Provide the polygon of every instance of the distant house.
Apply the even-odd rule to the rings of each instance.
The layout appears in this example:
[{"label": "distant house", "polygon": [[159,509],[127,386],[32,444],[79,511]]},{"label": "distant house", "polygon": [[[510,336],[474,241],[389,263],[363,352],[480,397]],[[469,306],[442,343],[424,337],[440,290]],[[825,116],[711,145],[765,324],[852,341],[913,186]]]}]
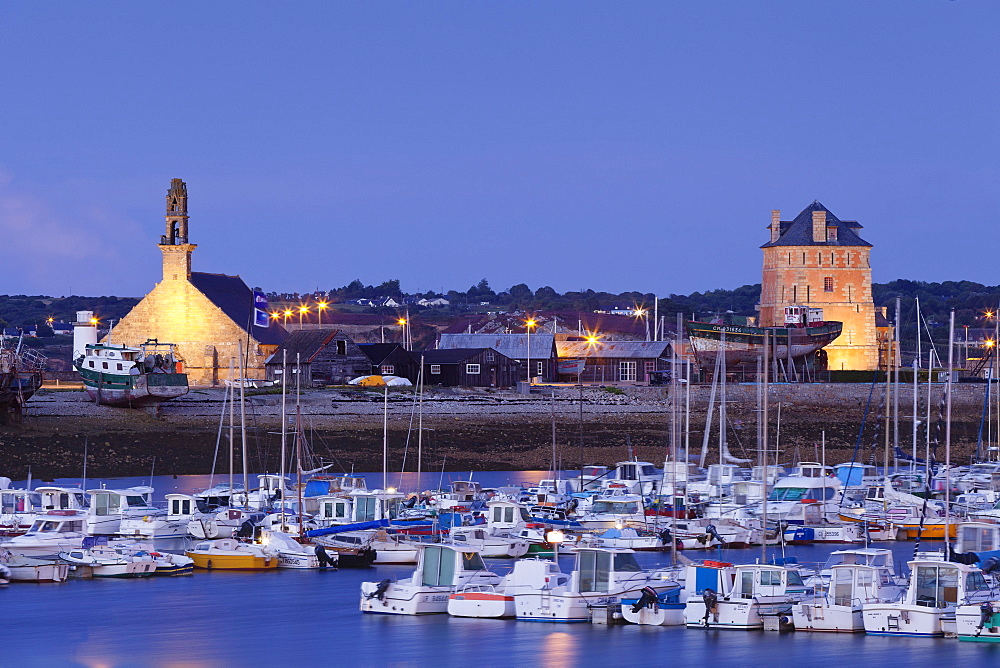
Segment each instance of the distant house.
[{"label": "distant house", "polygon": [[439,307],[446,306],[450,305],[450,301],[442,297],[437,297],[429,299],[425,298],[420,299],[416,302],[418,306],[429,307]]},{"label": "distant house", "polygon": [[490,348],[456,348],[452,349],[436,349],[413,353],[414,357],[423,359],[425,384],[432,385],[482,387],[511,387],[515,385],[521,373],[521,367],[517,362]]},{"label": "distant house", "polygon": [[652,372],[670,370],[671,347],[669,342],[659,341],[610,341],[606,342],[570,341],[558,341],[556,345],[559,358],[559,368],[558,379],[565,382],[600,383],[649,383]]},{"label": "distant house", "polygon": [[296,377],[297,370],[301,369],[301,381],[304,386],[331,384],[341,385],[356,377],[371,374],[370,358],[344,333],[335,329],[309,329],[292,331],[273,354],[265,362],[267,380],[282,382],[287,371],[289,387]]},{"label": "distant house", "polygon": [[49,325],[53,331],[55,335],[73,335],[73,325],[70,323],[62,322],[53,322]]},{"label": "distant house", "polygon": [[555,381],[557,353],[554,335],[546,333],[532,333],[530,337],[526,334],[442,334],[439,343],[439,349],[458,349],[491,348],[508,358],[518,362],[522,369],[520,373],[527,381],[529,359],[531,364],[530,375],[534,378],[540,378],[542,382]]},{"label": "distant house", "polygon": [[393,308],[399,308],[404,305],[391,297],[385,297],[378,300],[378,306]]},{"label": "distant house", "polygon": [[393,375],[406,378],[415,384],[419,370],[419,355],[416,357],[397,343],[370,343],[366,344],[357,344],[359,349],[367,356],[370,362],[370,373],[378,375]]}]

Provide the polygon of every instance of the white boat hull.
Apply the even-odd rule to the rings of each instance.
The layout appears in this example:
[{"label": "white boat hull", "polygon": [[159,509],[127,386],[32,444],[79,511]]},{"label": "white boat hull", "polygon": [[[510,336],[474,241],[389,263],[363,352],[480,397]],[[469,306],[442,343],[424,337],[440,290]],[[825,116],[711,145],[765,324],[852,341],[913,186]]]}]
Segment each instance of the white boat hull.
[{"label": "white boat hull", "polygon": [[448,613],[448,602],[452,589],[448,587],[429,587],[395,583],[391,583],[381,598],[375,596],[379,582],[363,582],[361,586],[360,609],[362,613],[408,615],[443,614]]},{"label": "white boat hull", "polygon": [[801,603],[794,606],[792,612],[792,618],[796,630],[852,633],[853,632],[864,632],[864,626],[861,609],[848,606],[825,604],[827,603]]},{"label": "white boat hull", "polygon": [[629,603],[621,603],[621,614],[628,623],[640,625],[671,626],[679,626],[685,623],[684,614],[685,606],[670,604],[656,604],[642,608],[637,612],[632,611],[633,605]]},{"label": "white boat hull", "polygon": [[450,595],[446,609],[449,615],[460,617],[487,618],[510,618],[516,616],[516,607],[514,597],[498,593],[484,592],[461,592]]},{"label": "white boat hull", "polygon": [[863,607],[863,622],[866,633],[874,635],[886,635],[931,637],[944,635],[946,611],[942,609],[906,604],[895,603],[891,604],[868,604]]}]

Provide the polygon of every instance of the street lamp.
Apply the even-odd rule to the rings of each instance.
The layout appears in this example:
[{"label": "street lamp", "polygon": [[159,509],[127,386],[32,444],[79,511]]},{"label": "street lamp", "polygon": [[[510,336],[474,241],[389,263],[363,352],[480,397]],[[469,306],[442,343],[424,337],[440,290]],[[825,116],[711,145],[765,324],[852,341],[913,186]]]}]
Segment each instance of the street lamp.
[{"label": "street lamp", "polygon": [[402,343],[404,350],[408,350],[407,339],[407,335],[406,328],[407,322],[406,318],[398,318],[397,323],[401,328],[401,333]]},{"label": "street lamp", "polygon": [[322,322],[322,311],[328,307],[328,302],[322,301],[317,304],[318,312],[318,323],[321,328]]},{"label": "street lamp", "polygon": [[284,325],[287,326],[288,320],[293,314],[293,311],[290,309],[286,309],[283,313],[284,319]]},{"label": "street lamp", "polygon": [[547,542],[553,545],[554,553],[554,560],[557,565],[558,563],[558,547],[560,543],[564,541],[565,537],[564,533],[560,530],[556,529],[548,532],[546,535],[546,542]]},{"label": "street lamp", "polygon": [[525,322],[527,337],[527,375],[528,385],[531,386],[531,366],[530,343],[530,338],[531,328],[536,325],[536,321],[534,319],[530,319]]},{"label": "street lamp", "polygon": [[299,321],[300,331],[302,328],[302,318],[304,314],[309,312],[309,307],[306,305],[301,305],[298,310],[299,316]]}]

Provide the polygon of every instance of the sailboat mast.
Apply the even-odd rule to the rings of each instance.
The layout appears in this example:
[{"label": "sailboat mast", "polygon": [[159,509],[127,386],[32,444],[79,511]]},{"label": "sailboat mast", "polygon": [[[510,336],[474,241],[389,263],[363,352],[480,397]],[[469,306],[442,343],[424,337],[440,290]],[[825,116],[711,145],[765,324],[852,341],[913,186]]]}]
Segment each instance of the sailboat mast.
[{"label": "sailboat mast", "polygon": [[763,356],[764,360],[763,369],[763,387],[761,416],[763,427],[761,433],[761,456],[764,463],[764,471],[762,485],[762,544],[761,559],[762,563],[766,563],[766,552],[768,532],[767,525],[768,480],[767,469],[768,429],[768,406],[769,354],[769,331],[765,330],[764,335]]},{"label": "sailboat mast", "polygon": [[[301,538],[303,534],[303,514],[302,491],[302,483],[301,479],[302,469],[302,442],[304,438],[301,421],[301,410],[298,405],[296,408],[296,477],[297,501],[296,514],[298,518],[298,534]],[[283,479],[281,484],[284,485]]]},{"label": "sailboat mast", "polygon": [[[284,524],[284,513],[285,509],[284,494],[284,484],[286,472],[286,456],[287,427],[286,406],[287,382],[287,349],[282,349],[282,374],[281,417],[281,454],[279,471],[280,483],[282,491],[281,506],[281,523]],[[295,423],[298,424],[298,416]]]},{"label": "sailboat mast", "polygon": [[388,488],[387,481],[388,472],[387,471],[387,423],[388,401],[388,388],[387,385],[384,389],[383,431],[383,465],[382,488],[384,490]]},{"label": "sailboat mast", "polygon": [[421,355],[420,362],[420,368],[417,381],[418,385],[418,442],[417,465],[417,490],[418,495],[422,493],[422,437],[423,433],[422,420],[422,405],[424,389],[424,355]]},{"label": "sailboat mast", "polygon": [[895,304],[895,319],[894,338],[895,342],[893,352],[894,393],[893,406],[894,432],[893,454],[894,468],[898,469],[899,435],[899,395],[900,345],[900,329],[901,323],[900,314],[901,302],[900,297],[897,296]]},{"label": "sailboat mast", "polygon": [[951,441],[952,400],[954,349],[954,335],[955,311],[953,307],[950,312],[948,366],[948,373],[946,389],[945,457],[945,532],[944,536],[945,546],[945,558],[950,559],[950,516],[951,512],[950,503],[950,463]]},{"label": "sailboat mast", "polygon": [[231,356],[229,370],[230,385],[228,389],[229,401],[229,505],[233,506],[233,492],[235,460],[234,452],[235,444],[235,420],[234,416],[235,408],[235,384],[236,380],[234,371],[235,359]]}]

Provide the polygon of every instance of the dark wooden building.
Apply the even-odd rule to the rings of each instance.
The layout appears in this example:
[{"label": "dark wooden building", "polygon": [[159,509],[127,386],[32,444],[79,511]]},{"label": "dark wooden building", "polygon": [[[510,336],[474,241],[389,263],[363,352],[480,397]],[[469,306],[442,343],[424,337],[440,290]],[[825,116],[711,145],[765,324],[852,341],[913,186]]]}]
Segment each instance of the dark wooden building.
[{"label": "dark wooden building", "polygon": [[286,360],[289,383],[294,382],[297,366],[301,369],[303,386],[328,385],[341,385],[356,377],[370,374],[372,367],[370,359],[350,337],[337,329],[292,330],[273,355],[265,361],[266,379],[281,382],[283,375],[283,355]]},{"label": "dark wooden building", "polygon": [[520,376],[514,380],[528,380],[530,363],[530,376],[544,382],[556,381],[557,357],[555,338],[552,334],[539,332],[529,335],[524,333],[506,334],[442,334],[438,345],[439,349],[463,349],[490,348],[521,365]]},{"label": "dark wooden building", "polygon": [[454,349],[436,349],[411,353],[417,359],[423,358],[425,384],[430,385],[484,387],[511,387],[515,385],[519,376],[521,367],[517,362],[490,348],[458,348]]},{"label": "dark wooden building", "polygon": [[405,378],[416,384],[419,368],[419,354],[415,360],[413,355],[397,343],[370,343],[368,344],[357,344],[358,348],[367,356],[371,364],[370,373],[380,375],[393,375]]},{"label": "dark wooden building", "polygon": [[650,382],[654,373],[670,369],[671,359],[671,343],[663,341],[560,341],[556,343],[560,362],[559,381],[604,384],[646,384]]}]

